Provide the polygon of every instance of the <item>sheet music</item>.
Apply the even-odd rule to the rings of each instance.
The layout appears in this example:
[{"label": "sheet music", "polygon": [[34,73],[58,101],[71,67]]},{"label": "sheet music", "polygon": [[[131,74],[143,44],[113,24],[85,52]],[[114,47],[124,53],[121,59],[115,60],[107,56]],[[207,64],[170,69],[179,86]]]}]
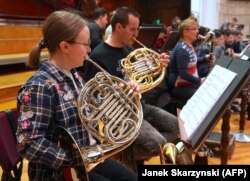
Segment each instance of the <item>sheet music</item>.
[{"label": "sheet music", "polygon": [[184,127],[187,137],[190,138],[195,131],[208,114],[212,107],[215,105],[219,98],[230,84],[237,74],[229,70],[218,65],[215,65],[215,66],[208,76],[195,93],[188,101],[184,107],[182,109],[180,113],[180,118],[183,122]]},{"label": "sheet music", "polygon": [[247,60],[246,61],[250,58],[246,55],[242,55],[241,59],[243,60]]}]

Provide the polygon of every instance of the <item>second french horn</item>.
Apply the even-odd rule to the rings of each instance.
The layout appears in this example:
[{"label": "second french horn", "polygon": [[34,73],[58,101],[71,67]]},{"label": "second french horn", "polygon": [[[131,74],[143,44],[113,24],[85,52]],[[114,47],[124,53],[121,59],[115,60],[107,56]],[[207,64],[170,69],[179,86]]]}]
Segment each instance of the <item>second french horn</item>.
[{"label": "second french horn", "polygon": [[156,52],[146,47],[138,41],[135,39],[133,39],[143,47],[135,50],[130,53],[127,57],[121,60],[121,66],[123,67],[126,74],[131,81],[137,82],[140,88],[140,93],[146,92],[147,91],[159,85],[164,78],[165,77],[166,69],[162,62],[160,60],[160,55]]}]

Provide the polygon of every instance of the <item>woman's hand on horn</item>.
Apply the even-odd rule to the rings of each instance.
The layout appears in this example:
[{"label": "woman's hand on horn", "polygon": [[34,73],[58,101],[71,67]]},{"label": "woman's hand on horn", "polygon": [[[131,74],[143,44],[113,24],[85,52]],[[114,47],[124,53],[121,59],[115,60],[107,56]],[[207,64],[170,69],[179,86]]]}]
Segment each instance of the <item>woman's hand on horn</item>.
[{"label": "woman's hand on horn", "polygon": [[[126,84],[130,85],[131,90],[134,92],[138,93],[140,100],[141,98],[141,94],[137,92],[139,92],[140,88],[138,84],[136,82],[132,81],[131,81]],[[120,84],[119,82],[119,87],[123,88],[124,86],[125,85],[121,82]]]},{"label": "woman's hand on horn", "polygon": [[168,55],[165,53],[161,53],[159,58],[163,65],[163,66],[167,68],[168,66],[168,65],[170,58],[169,60],[169,55]]}]

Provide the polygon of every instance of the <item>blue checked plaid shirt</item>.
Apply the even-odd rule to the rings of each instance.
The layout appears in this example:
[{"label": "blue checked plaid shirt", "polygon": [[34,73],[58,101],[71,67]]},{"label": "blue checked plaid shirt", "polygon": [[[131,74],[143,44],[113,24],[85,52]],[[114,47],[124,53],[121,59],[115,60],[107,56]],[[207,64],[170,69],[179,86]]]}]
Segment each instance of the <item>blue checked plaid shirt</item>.
[{"label": "blue checked plaid shirt", "polygon": [[[35,180],[39,181],[48,180],[64,180],[62,168],[67,167],[83,167],[82,160],[78,151],[63,149],[57,146],[57,142],[54,137],[56,127],[61,126],[68,130],[79,145],[86,145],[88,142],[88,135],[79,118],[77,108],[77,102],[78,92],[71,78],[69,77],[53,65],[48,61],[42,61],[41,65],[37,72],[26,82],[19,91],[17,99],[17,105],[20,113],[18,121],[17,137],[18,143],[18,149],[21,156],[29,160],[28,172],[30,180]],[[80,75],[75,72],[73,76],[77,86],[80,88],[84,84]]]}]

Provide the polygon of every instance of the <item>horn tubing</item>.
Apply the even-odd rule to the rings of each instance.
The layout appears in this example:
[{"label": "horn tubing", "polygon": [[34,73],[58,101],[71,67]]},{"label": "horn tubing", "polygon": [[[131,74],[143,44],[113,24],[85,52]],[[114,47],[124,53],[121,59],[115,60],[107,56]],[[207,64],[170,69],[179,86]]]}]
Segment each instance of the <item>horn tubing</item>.
[{"label": "horn tubing", "polygon": [[147,48],[147,47],[135,38],[132,39],[143,47],[146,48]]}]

